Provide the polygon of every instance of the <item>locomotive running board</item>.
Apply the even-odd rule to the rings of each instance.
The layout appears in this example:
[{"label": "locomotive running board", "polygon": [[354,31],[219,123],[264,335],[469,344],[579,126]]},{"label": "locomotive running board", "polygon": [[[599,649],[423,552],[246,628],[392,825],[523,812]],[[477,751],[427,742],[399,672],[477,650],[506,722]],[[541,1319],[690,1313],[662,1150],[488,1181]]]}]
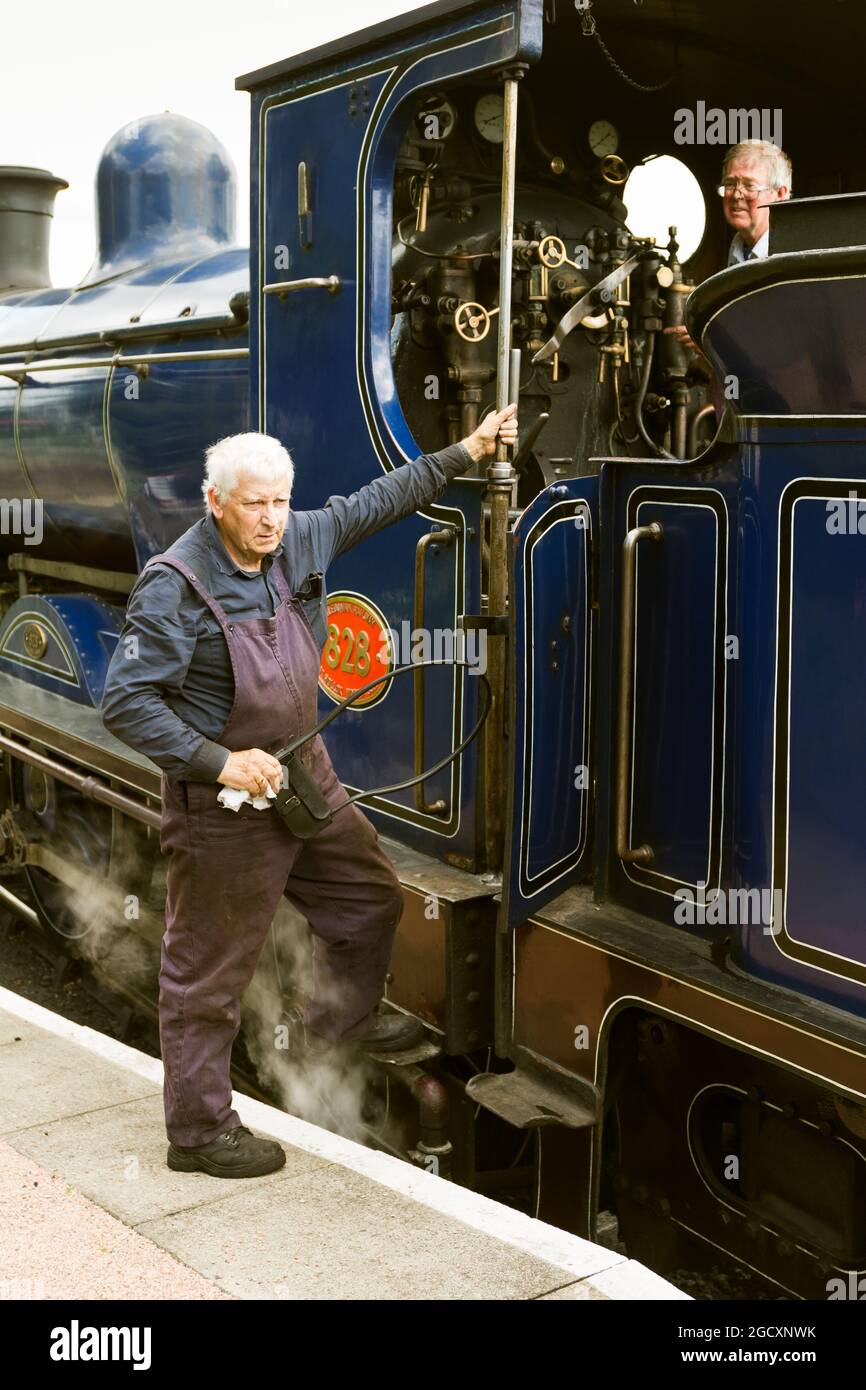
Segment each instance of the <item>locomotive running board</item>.
[{"label": "locomotive running board", "polygon": [[538,1057],[536,1066],[533,1055],[523,1048],[520,1066],[512,1072],[504,1074],[480,1073],[469,1080],[465,1087],[467,1096],[517,1129],[526,1129],[552,1125],[573,1129],[589,1128],[597,1124],[601,1115],[601,1097],[597,1088],[549,1060]]},{"label": "locomotive running board", "polygon": [[4,673],[0,677],[0,729],[35,742],[46,749],[69,759],[73,766],[83,766],[129,788],[158,799],[160,795],[160,769],[109,733],[103,725],[98,710],[89,705],[80,704],[53,692],[38,689],[24,681]]}]

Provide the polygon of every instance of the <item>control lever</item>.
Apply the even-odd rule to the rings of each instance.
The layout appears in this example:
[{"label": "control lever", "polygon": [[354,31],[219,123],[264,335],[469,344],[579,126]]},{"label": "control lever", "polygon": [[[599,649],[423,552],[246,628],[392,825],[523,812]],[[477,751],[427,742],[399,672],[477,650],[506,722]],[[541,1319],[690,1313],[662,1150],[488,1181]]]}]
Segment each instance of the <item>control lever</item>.
[{"label": "control lever", "polygon": [[531,360],[533,364],[546,361],[557,352],[568,335],[594,307],[598,298],[613,291],[628,278],[638,265],[640,260],[639,256],[632,256],[600,281],[570,308],[563,316],[551,337]]},{"label": "control lever", "polygon": [[519,471],[525,464],[531,452],[538,437],[549,419],[549,412],[541,412],[536,418],[519,447],[517,452],[512,461],[512,466],[515,471]]}]

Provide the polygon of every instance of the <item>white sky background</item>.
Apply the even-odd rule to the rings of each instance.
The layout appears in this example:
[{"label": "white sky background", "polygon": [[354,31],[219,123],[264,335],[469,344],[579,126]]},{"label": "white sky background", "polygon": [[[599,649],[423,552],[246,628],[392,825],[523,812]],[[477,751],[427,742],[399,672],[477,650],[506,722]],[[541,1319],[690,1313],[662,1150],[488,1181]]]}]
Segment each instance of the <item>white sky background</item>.
[{"label": "white sky background", "polygon": [[74,286],[88,270],[95,253],[94,184],[99,157],[112,135],[132,119],[167,110],[189,117],[210,129],[228,149],[238,174],[237,241],[248,244],[250,94],[234,91],[234,79],[239,75],[420,6],[428,0],[210,0],[149,0],[144,6],[123,6],[103,0],[37,0],[29,5],[18,4],[6,14],[0,64],[0,164],[44,167],[70,183],[57,197],[51,235],[50,273],[55,286]]},{"label": "white sky background", "polygon": [[[248,244],[250,95],[234,90],[235,77],[399,14],[419,8],[429,0],[150,0],[140,8],[102,0],[32,0],[5,19],[0,68],[0,164],[43,167],[70,182],[57,196],[51,234],[50,271],[54,285],[65,287],[79,283],[95,255],[94,184],[99,157],[112,135],[132,120],[168,109],[202,123],[222,141],[235,165],[238,189],[236,240]],[[703,207],[672,217],[673,186],[661,197],[644,183],[645,197],[635,193],[647,170],[639,170],[629,191],[633,196],[629,226],[639,235],[657,234],[665,242],[670,220],[679,222],[684,260],[700,237]]]}]

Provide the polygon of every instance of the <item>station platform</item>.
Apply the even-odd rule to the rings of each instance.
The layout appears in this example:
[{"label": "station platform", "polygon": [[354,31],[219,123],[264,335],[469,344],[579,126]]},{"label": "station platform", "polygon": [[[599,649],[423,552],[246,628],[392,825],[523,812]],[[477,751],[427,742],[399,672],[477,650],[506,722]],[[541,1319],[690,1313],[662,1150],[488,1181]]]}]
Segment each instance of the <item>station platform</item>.
[{"label": "station platform", "polygon": [[689,1296],[634,1261],[244,1095],[233,1097],[243,1124],[279,1140],[288,1153],[285,1168],[266,1177],[233,1181],[171,1171],[166,1167],[161,1062],[0,987],[0,1299],[395,1300],[689,1300]]}]

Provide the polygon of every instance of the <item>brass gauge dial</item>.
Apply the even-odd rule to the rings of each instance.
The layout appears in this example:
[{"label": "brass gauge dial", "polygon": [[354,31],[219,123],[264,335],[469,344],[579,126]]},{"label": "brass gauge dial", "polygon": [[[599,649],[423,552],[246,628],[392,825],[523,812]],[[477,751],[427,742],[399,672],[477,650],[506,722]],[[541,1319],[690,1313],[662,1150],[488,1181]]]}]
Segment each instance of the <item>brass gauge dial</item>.
[{"label": "brass gauge dial", "polygon": [[619,145],[619,135],[615,127],[609,120],[597,120],[591,126],[588,133],[588,140],[591,151],[599,159],[616,153]]},{"label": "brass gauge dial", "polygon": [[483,95],[477,100],[474,110],[474,120],[476,128],[483,138],[493,144],[501,144],[504,139],[504,100],[502,94],[491,92]]}]

